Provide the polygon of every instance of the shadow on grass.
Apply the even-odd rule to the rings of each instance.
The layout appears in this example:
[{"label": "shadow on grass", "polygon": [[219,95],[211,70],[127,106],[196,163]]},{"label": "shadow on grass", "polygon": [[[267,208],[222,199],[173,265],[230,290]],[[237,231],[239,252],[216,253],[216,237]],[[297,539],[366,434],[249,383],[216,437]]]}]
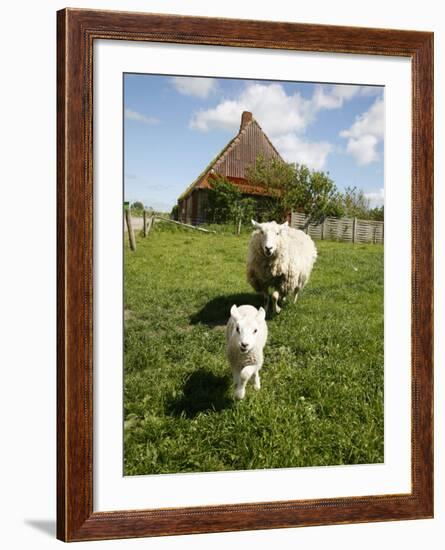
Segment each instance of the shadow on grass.
[{"label": "shadow on grass", "polygon": [[231,306],[235,304],[238,306],[247,304],[252,305],[257,308],[264,305],[264,300],[259,294],[251,293],[240,293],[235,294],[219,296],[207,302],[203,308],[189,318],[192,325],[202,323],[211,327],[219,325],[225,325],[229,319]]},{"label": "shadow on grass", "polygon": [[166,411],[169,414],[176,417],[184,416],[187,418],[193,418],[198,414],[202,412],[217,412],[232,406],[233,402],[228,393],[231,379],[227,376],[218,376],[202,368],[190,374],[184,385],[182,397],[173,398],[167,402]]}]

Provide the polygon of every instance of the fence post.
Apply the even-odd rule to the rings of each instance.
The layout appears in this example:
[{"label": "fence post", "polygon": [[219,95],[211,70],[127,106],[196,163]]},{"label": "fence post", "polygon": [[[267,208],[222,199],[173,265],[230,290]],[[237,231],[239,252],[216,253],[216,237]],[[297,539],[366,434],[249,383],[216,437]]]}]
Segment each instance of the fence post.
[{"label": "fence post", "polygon": [[356,233],[357,219],[355,216],[353,219],[353,230],[352,239],[353,245],[356,241]]},{"label": "fence post", "polygon": [[240,217],[238,224],[237,231],[237,235],[240,235],[242,221]]},{"label": "fence post", "polygon": [[143,236],[146,237],[147,235],[147,224],[146,211],[144,208],[143,213]]},{"label": "fence post", "polygon": [[131,212],[129,208],[125,209],[125,214],[128,232],[129,238],[130,247],[132,251],[136,251],[136,245],[133,228],[132,225],[131,216]]},{"label": "fence post", "polygon": [[324,240],[325,236],[325,228],[326,218],[325,218],[322,223],[321,232],[321,240]]}]

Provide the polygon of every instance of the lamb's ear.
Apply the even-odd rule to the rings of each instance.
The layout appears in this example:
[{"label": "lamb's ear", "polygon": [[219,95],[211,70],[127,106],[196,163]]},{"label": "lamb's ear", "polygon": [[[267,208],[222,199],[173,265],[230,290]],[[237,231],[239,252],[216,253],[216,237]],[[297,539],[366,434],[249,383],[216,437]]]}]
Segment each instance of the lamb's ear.
[{"label": "lamb's ear", "polygon": [[251,222],[254,227],[258,229],[262,228],[261,227],[261,224],[260,224],[254,220],[252,218]]},{"label": "lamb's ear", "polygon": [[288,228],[289,224],[287,220],[286,222],[282,223],[281,226],[282,229]]},{"label": "lamb's ear", "polygon": [[260,320],[265,320],[266,314],[266,313],[263,307],[260,307],[257,314],[257,319]]},{"label": "lamb's ear", "polygon": [[238,310],[236,305],[235,304],[231,307],[230,314],[231,312],[231,317],[236,321],[238,321],[240,317]]}]

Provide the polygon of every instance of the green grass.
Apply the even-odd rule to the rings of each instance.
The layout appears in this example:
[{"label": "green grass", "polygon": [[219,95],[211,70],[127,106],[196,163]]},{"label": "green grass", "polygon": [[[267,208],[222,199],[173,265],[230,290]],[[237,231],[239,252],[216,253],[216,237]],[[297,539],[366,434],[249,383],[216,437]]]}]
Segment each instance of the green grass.
[{"label": "green grass", "polygon": [[244,401],[234,402],[230,369],[225,358],[224,327],[232,304],[250,303],[258,307],[261,303],[245,280],[245,264],[248,235],[235,236],[228,234],[209,235],[174,227],[157,227],[146,239],[138,238],[136,253],[125,250],[124,466],[125,475],[374,463],[383,462],[383,247],[379,245],[357,245],[324,241],[316,243],[319,253],[310,282],[295,305],[286,306],[280,315],[268,321],[269,336],[262,373],[262,389],[256,393],[249,383]]}]

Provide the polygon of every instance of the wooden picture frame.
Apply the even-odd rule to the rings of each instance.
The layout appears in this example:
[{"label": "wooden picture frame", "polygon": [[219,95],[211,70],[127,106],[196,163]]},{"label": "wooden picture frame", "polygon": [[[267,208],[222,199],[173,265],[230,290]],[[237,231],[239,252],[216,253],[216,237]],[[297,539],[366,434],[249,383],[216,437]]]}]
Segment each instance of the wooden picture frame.
[{"label": "wooden picture frame", "polygon": [[[292,527],[313,525],[429,518],[433,516],[433,117],[433,33],[424,32],[194,17],[69,9],[57,13],[57,94],[58,254],[58,303],[57,538],[66,541],[73,541]],[[271,502],[179,508],[93,512],[93,163],[92,158],[93,102],[92,91],[93,69],[93,42],[98,39],[210,45],[408,57],[412,64],[412,376],[411,470],[412,492],[405,494]]]}]

